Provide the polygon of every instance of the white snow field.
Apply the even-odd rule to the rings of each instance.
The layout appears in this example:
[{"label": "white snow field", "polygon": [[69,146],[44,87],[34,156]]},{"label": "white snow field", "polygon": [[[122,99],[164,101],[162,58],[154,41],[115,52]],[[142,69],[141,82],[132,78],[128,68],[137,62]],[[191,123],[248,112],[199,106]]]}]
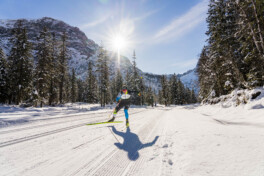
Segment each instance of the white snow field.
[{"label": "white snow field", "polygon": [[[264,101],[260,100],[263,105],[258,108],[249,108],[249,105],[236,107],[224,108],[219,105],[195,105],[168,107],[144,108],[133,108],[129,109],[130,117],[130,129],[125,129],[125,123],[104,124],[87,126],[86,123],[99,122],[108,119],[110,107],[106,110],[97,108],[78,111],[73,108],[61,107],[61,113],[50,113],[59,112],[59,108],[46,110],[47,112],[31,112],[41,108],[7,110],[11,107],[1,107],[0,118],[4,125],[0,128],[0,176],[51,176],[92,175],[110,175],[158,176],[162,175],[181,176],[264,176],[264,108]],[[121,111],[117,119],[125,122],[123,110]],[[19,123],[11,123],[14,117]],[[23,121],[18,119],[28,119]]]}]

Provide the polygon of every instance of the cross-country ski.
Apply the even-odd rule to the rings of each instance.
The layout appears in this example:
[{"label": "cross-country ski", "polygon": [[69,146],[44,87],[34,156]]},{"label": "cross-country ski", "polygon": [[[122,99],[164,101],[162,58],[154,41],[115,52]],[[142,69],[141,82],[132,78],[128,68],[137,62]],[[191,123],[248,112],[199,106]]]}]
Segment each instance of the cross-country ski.
[{"label": "cross-country ski", "polygon": [[106,122],[101,122],[89,123],[85,125],[93,125],[106,124],[117,123],[121,123],[124,121],[110,121],[112,122],[104,121]]}]

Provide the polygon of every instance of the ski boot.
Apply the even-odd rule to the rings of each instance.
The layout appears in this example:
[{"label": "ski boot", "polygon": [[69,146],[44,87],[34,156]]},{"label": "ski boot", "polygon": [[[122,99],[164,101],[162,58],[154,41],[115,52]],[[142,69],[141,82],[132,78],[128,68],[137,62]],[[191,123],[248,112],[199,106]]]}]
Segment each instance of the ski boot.
[{"label": "ski boot", "polygon": [[129,126],[129,122],[127,118],[126,120],[126,126],[128,129]]},{"label": "ski boot", "polygon": [[112,117],[108,122],[114,122],[115,118],[116,117]]}]

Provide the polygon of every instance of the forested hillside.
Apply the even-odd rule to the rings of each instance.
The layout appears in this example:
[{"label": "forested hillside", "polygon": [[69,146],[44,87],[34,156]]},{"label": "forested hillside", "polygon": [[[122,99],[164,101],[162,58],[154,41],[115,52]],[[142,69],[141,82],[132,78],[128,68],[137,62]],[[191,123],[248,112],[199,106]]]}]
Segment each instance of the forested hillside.
[{"label": "forested hillside", "polygon": [[210,0],[207,20],[208,26],[208,30],[206,34],[208,35],[208,42],[201,52],[197,70],[199,76],[200,96],[204,99],[228,94],[236,88],[249,89],[259,86],[263,86],[264,82],[264,30],[264,0],[259,0]]},{"label": "forested hillside", "polygon": [[[98,45],[90,39],[88,39],[84,33],[77,28],[55,19],[46,17],[36,20],[28,20],[24,19],[16,20],[0,20],[0,67],[1,71],[0,84],[0,103],[21,104],[25,106],[37,106],[63,104],[69,102],[76,102],[101,103],[101,106],[112,103],[120,90],[124,84],[136,93],[132,104],[142,105],[146,104],[153,105],[157,103],[172,104],[184,104],[196,101],[194,93],[190,93],[197,90],[197,86],[191,84],[194,82],[188,80],[189,85],[183,85],[180,79],[176,82],[180,85],[173,88],[171,84],[164,86],[160,75],[145,73],[136,67],[137,58],[135,50],[132,56],[132,64],[127,57],[121,56],[120,66],[118,66],[116,53],[108,51],[102,46]],[[180,92],[184,98],[180,101],[175,101],[170,98],[172,92]],[[158,98],[160,90],[166,91],[168,101]],[[173,75],[166,75],[167,79]]]}]

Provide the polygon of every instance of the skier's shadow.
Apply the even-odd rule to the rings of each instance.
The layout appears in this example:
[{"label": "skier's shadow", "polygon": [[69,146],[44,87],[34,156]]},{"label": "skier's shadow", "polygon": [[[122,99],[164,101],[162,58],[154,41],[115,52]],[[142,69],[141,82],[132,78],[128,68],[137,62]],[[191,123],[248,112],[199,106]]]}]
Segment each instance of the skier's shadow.
[{"label": "skier's shadow", "polygon": [[153,141],[148,143],[142,144],[142,143],[139,139],[139,138],[136,134],[131,132],[130,129],[131,128],[127,128],[126,132],[123,132],[117,131],[115,127],[113,126],[109,126],[111,127],[113,132],[117,135],[121,136],[124,140],[123,144],[119,143],[115,143],[115,144],[120,150],[124,150],[124,151],[128,152],[128,158],[133,161],[137,160],[139,157],[139,153],[138,151],[144,148],[149,147],[150,147],[155,144],[159,137],[160,136],[156,136]]}]

